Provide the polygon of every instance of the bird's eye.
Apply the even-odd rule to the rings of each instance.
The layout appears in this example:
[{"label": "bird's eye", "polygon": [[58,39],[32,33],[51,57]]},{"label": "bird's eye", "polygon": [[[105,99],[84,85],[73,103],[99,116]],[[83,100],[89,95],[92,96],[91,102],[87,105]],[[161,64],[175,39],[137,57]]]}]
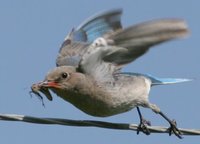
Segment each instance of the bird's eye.
[{"label": "bird's eye", "polygon": [[62,74],[62,78],[66,79],[67,78],[69,74],[65,72],[63,73]]}]

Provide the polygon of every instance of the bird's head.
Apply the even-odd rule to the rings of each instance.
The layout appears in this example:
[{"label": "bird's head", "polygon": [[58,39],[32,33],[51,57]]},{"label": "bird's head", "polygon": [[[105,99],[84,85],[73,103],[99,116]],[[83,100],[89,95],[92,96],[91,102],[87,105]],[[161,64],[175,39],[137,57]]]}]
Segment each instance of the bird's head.
[{"label": "bird's head", "polygon": [[38,96],[39,92],[40,92],[44,94],[49,100],[52,100],[52,97],[50,92],[48,91],[51,90],[56,93],[56,94],[62,96],[63,94],[61,93],[67,93],[67,91],[73,90],[77,85],[80,81],[81,78],[80,73],[78,73],[76,72],[76,68],[71,66],[61,66],[55,68],[49,72],[47,74],[44,80],[44,81],[34,84],[33,84],[31,88],[33,93],[37,94]]}]

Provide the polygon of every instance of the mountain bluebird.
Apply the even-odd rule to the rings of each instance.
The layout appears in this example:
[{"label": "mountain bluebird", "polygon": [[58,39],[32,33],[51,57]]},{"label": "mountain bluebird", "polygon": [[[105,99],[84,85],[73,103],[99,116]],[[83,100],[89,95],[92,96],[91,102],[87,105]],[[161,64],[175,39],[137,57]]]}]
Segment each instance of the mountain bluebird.
[{"label": "mountain bluebird", "polygon": [[140,117],[140,123],[138,127],[138,132],[142,131],[147,134],[151,134],[146,126],[151,124],[143,118],[140,111],[139,106],[149,108],[161,116],[168,121],[170,125],[169,132],[170,136],[173,132],[177,137],[181,138],[181,134],[176,125],[175,121],[170,120],[160,109],[158,106],[149,102],[148,98],[151,87],[155,85],[163,85],[189,81],[189,79],[159,78],[146,74],[126,72],[121,72],[121,69],[128,64],[144,54],[153,46],[160,43],[174,39],[183,37],[188,33],[188,29],[184,21],[179,19],[161,19],[149,21],[126,28],[122,28],[121,20],[122,10],[118,9],[102,13],[90,18],[84,22],[77,28],[72,30],[67,36],[62,44],[56,61],[57,67],[50,71],[42,82],[37,83],[32,85],[32,91],[40,97],[40,92],[44,94],[49,100],[53,100],[49,89],[58,95],[58,96],[72,104],[79,109],[90,115],[98,117],[106,117],[126,112],[136,107]]}]

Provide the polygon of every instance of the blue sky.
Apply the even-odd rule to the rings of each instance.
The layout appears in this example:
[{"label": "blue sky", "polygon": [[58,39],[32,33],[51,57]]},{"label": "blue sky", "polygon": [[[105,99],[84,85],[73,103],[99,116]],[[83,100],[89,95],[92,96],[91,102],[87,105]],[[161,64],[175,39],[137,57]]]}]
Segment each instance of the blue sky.
[{"label": "blue sky", "polygon": [[[77,0],[59,0],[55,1],[43,0],[36,0],[32,1],[28,0],[1,0],[0,5],[0,45],[1,49],[0,56],[0,78],[1,84],[0,109],[0,113],[6,113],[21,114],[42,117],[50,117],[74,119],[89,119],[116,122],[139,123],[138,115],[135,110],[122,114],[106,118],[99,118],[88,116],[71,105],[54,95],[53,103],[45,99],[45,109],[37,98],[29,96],[30,86],[34,83],[43,80],[45,75],[51,68],[55,67],[55,60],[58,53],[59,47],[65,36],[72,28],[77,26],[88,17],[100,11],[115,8],[123,8],[124,12],[122,19],[123,26],[126,26],[148,20],[159,18],[182,18],[187,22],[191,32],[190,36],[185,39],[169,42],[155,47],[147,54],[123,69],[125,71],[147,73],[161,77],[178,77],[195,78],[195,81],[181,84],[154,87],[150,94],[150,101],[156,104],[171,118],[176,120],[180,128],[200,128],[200,115],[198,111],[200,108],[200,92],[199,88],[200,84],[200,68],[199,64],[200,58],[199,39],[200,35],[199,30],[200,23],[199,14],[199,8],[200,2],[194,1],[177,1],[172,0],[164,1],[156,0],[152,1],[136,0],[119,1],[111,0],[94,1],[90,0],[79,1]],[[136,132],[103,129],[97,128],[87,128],[41,125],[17,122],[10,122],[0,121],[0,125],[1,143],[27,143],[31,144],[42,143],[93,143],[97,144],[108,143],[122,144],[137,143],[160,143],[164,144],[173,143],[181,144],[195,143],[199,142],[199,136],[185,136],[182,141],[174,136],[169,137],[167,134],[152,134],[149,136],[142,134],[136,136]],[[152,125],[157,125],[168,126],[167,122],[158,115],[155,114],[150,110],[142,108],[142,112],[146,119],[151,120]]]}]

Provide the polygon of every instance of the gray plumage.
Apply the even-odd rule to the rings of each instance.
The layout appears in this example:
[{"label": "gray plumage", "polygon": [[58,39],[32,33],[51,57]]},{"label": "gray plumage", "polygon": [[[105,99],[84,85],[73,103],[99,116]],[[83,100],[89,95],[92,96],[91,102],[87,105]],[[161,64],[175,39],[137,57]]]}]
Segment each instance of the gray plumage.
[{"label": "gray plumage", "polygon": [[148,97],[152,85],[168,84],[189,81],[189,79],[160,79],[146,74],[130,73],[121,73],[120,70],[126,65],[144,54],[153,46],[160,43],[174,39],[183,37],[188,33],[188,29],[184,21],[179,19],[161,19],[149,21],[126,28],[122,28],[121,23],[121,18],[122,10],[113,10],[96,16],[86,21],[77,28],[72,30],[65,39],[61,47],[56,61],[57,67],[48,73],[44,81],[37,84],[36,94],[39,90],[44,94],[47,94],[50,99],[49,92],[44,92],[51,90],[62,98],[89,115],[103,117],[114,115],[128,111],[135,107],[141,106],[149,108],[164,117],[170,124],[173,132],[179,137],[180,135],[174,123],[171,122],[160,110],[156,105],[149,102]]}]

